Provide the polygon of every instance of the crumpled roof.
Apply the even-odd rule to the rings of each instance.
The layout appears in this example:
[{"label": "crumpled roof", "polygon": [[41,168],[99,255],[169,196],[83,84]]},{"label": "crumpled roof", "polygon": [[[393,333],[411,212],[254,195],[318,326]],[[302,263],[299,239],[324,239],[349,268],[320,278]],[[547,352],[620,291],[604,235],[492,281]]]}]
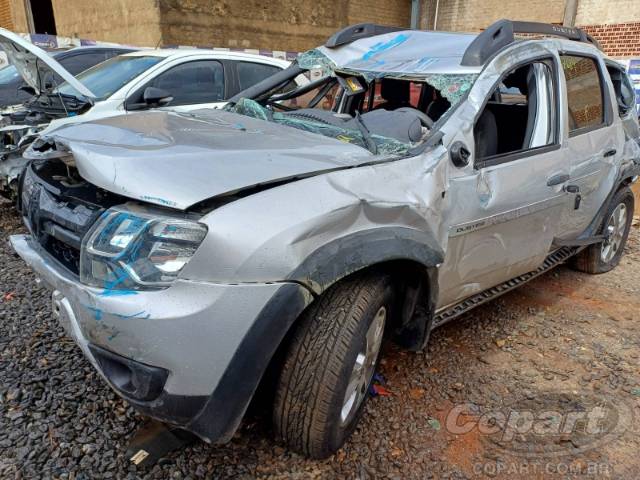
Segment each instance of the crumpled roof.
[{"label": "crumpled roof", "polygon": [[336,48],[319,47],[298,57],[298,63],[304,68],[309,68],[315,62],[322,61],[323,56],[338,70],[347,70],[367,74],[394,76],[401,75],[418,79],[428,74],[458,74],[479,73],[480,67],[461,66],[460,62],[467,47],[475,39],[475,35],[467,34],[413,30],[405,30],[361,39]]},{"label": "crumpled roof", "polygon": [[436,88],[454,106],[472,86],[480,71],[480,67],[461,67],[460,62],[467,47],[476,36],[467,34],[406,30],[363,39],[335,48],[319,47],[301,54],[296,61],[302,68],[322,71],[323,75],[331,75],[335,71],[363,76],[369,82],[377,78],[401,78],[426,82]]}]

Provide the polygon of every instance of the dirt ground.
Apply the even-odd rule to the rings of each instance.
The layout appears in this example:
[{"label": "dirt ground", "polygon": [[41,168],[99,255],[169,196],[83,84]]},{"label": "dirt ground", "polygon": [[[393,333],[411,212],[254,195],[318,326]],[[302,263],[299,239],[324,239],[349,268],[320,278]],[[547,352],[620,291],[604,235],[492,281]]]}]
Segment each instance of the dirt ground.
[{"label": "dirt ground", "polygon": [[7,235],[21,230],[18,219],[5,204],[0,207],[0,478],[420,478],[474,479],[589,478],[637,479],[640,468],[640,368],[640,224],[636,217],[622,262],[614,272],[597,276],[582,275],[563,266],[433,332],[427,351],[416,354],[401,351],[386,343],[380,371],[385,395],[371,398],[360,426],[346,447],[325,461],[308,461],[274,443],[264,419],[249,418],[229,445],[213,447],[197,443],[171,455],[146,471],[128,464],[123,455],[126,442],[142,418],[109,390],[51,318],[48,293],[35,285],[33,275],[7,248]]}]

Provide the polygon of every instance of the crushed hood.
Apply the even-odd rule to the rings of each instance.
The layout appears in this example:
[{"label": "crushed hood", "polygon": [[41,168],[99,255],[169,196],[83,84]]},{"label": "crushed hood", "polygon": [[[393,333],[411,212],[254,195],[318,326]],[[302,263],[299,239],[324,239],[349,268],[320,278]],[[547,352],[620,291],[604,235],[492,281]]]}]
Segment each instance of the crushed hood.
[{"label": "crushed hood", "polygon": [[370,162],[376,157],[366,149],[324,136],[233,113],[210,109],[188,113],[154,111],[135,113],[61,127],[43,136],[30,147],[25,156],[32,158],[49,158],[71,154],[80,175],[93,184],[108,191],[142,201],[183,210],[204,200],[256,186]]},{"label": "crushed hood", "polygon": [[7,55],[9,62],[14,65],[26,83],[33,88],[37,94],[41,93],[41,84],[44,79],[55,73],[72,86],[77,92],[90,99],[94,99],[95,95],[86,87],[81,83],[59,63],[40,48],[28,42],[16,34],[6,29],[0,28],[0,47],[4,50]]}]

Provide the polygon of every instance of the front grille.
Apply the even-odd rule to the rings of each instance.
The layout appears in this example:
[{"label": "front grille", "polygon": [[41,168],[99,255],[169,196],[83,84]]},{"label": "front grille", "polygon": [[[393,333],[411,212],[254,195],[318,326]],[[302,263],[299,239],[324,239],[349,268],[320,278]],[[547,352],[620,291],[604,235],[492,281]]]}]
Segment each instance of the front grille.
[{"label": "front grille", "polygon": [[33,236],[43,248],[65,268],[74,275],[79,275],[80,265],[80,251],[82,240],[86,234],[105,208],[92,202],[79,198],[79,193],[86,193],[89,189],[98,190],[89,184],[83,185],[79,188],[66,186],[55,179],[60,177],[59,172],[54,171],[55,175],[46,169],[52,169],[49,165],[37,171],[30,166],[26,171],[21,194],[22,204],[22,211],[25,221]]},{"label": "front grille", "polygon": [[43,246],[47,252],[51,255],[70,271],[76,275],[79,275],[80,263],[80,250],[61,241],[52,236],[47,235]]}]

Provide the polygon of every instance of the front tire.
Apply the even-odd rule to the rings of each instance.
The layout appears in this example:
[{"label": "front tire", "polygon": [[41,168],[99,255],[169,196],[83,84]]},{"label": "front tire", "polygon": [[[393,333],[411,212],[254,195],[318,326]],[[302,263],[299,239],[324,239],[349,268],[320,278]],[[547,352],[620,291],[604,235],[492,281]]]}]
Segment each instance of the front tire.
[{"label": "front tire", "polygon": [[575,269],[586,273],[597,274],[608,272],[618,265],[626,243],[632,222],[634,210],[634,194],[629,188],[623,188],[617,192],[610,204],[600,233],[606,237],[603,242],[591,245],[575,256],[572,265]]},{"label": "front tire", "polygon": [[393,292],[389,277],[368,275],[351,278],[334,285],[304,313],[289,345],[277,385],[273,416],[276,434],[292,450],[313,458],[325,458],[339,449],[355,429],[367,399],[369,386],[377,364],[385,325],[392,310]]}]

